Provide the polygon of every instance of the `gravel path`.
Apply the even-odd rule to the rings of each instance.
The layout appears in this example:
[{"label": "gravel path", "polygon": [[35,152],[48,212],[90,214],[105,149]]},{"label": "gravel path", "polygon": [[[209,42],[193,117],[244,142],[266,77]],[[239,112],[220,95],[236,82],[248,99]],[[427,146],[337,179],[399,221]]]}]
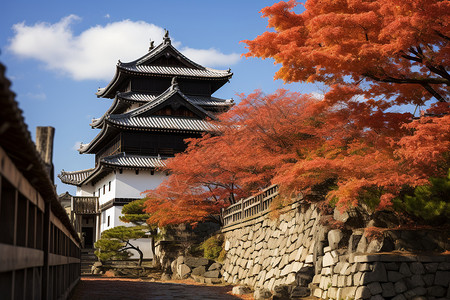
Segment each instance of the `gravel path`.
[{"label": "gravel path", "polygon": [[71,300],[82,300],[86,299],[93,300],[100,300],[131,299],[135,300],[144,299],[160,300],[179,299],[206,300],[230,300],[243,299],[226,293],[230,292],[232,287],[228,286],[207,286],[173,282],[154,282],[137,279],[119,278],[83,277],[72,294]]}]

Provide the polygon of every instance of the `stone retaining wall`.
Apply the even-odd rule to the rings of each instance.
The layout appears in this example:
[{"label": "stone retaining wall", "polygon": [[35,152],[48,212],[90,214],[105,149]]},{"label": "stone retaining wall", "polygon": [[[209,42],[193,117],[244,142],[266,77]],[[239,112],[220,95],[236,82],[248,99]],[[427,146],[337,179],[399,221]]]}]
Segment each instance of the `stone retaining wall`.
[{"label": "stone retaining wall", "polygon": [[[343,229],[330,229],[324,225],[326,220],[332,221],[331,215],[323,216],[315,204],[309,204],[300,201],[287,208],[277,220],[272,220],[266,215],[246,219],[241,223],[221,229],[225,239],[226,256],[222,270],[224,281],[236,285],[247,285],[255,290],[255,299],[266,299],[258,296],[263,291],[271,292],[274,299],[285,299],[312,295],[325,299],[450,299],[450,255],[429,254],[448,250],[448,238],[435,231],[385,230],[379,235],[369,240],[365,235],[363,229],[350,229],[346,222],[355,222],[352,215],[343,217],[334,215],[334,219],[342,219]],[[416,251],[428,251],[426,256],[412,254]]]},{"label": "stone retaining wall", "polygon": [[270,220],[267,215],[252,219],[240,224],[222,229],[225,237],[225,248],[227,252],[223,267],[223,277],[225,281],[234,284],[242,284],[257,288],[265,288],[273,291],[276,286],[295,283],[310,282],[314,273],[314,263],[323,252],[322,250],[326,241],[326,228],[320,224],[320,215],[315,205],[301,205],[297,202],[277,220]]},{"label": "stone retaining wall", "polygon": [[450,299],[449,283],[450,279],[450,257],[446,255],[422,256],[386,254],[362,255],[340,255],[338,250],[333,250],[329,247],[324,248],[325,254],[323,258],[321,272],[314,277],[311,285],[312,295],[325,299],[391,299],[395,300],[418,299]]}]

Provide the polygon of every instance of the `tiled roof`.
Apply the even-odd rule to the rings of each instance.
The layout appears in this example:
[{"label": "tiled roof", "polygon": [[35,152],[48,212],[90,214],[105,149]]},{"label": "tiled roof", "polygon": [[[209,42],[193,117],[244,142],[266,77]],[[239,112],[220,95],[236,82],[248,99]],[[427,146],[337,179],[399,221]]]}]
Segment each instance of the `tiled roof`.
[{"label": "tiled roof", "polygon": [[152,169],[165,167],[164,161],[167,157],[153,156],[146,156],[122,153],[101,158],[100,163],[97,167],[90,169],[77,171],[67,172],[63,170],[58,176],[63,183],[74,185],[79,185],[87,183],[98,175],[108,170],[108,168],[148,168]]},{"label": "tiled roof", "polygon": [[190,118],[167,116],[130,117],[127,115],[111,115],[107,117],[107,121],[120,126],[141,128],[142,129],[156,129],[172,131],[200,131],[200,132],[217,130],[216,126],[204,120]]},{"label": "tiled roof", "polygon": [[137,102],[148,102],[153,101],[156,97],[157,99],[158,94],[139,93],[133,92],[122,92],[124,93],[119,93],[118,92],[117,97],[121,99],[134,101]]},{"label": "tiled roof", "polygon": [[194,109],[199,111],[207,117],[212,118],[210,119],[215,119],[215,116],[205,110],[201,107],[191,102],[190,98],[189,98],[181,92],[177,84],[175,83],[170,86],[167,90],[157,97],[152,101],[127,113],[133,117],[141,115],[141,114],[154,108],[163,103],[174,95],[178,93],[185,101],[194,107]]},{"label": "tiled roof", "polygon": [[[156,47],[151,49],[148,53],[134,61],[124,63],[119,60],[114,78],[111,81],[105,88],[99,88],[96,94],[99,97],[104,97],[111,98],[115,96],[114,93],[118,90],[118,86],[125,80],[127,80],[127,73],[132,73],[146,75],[151,75],[167,77],[172,77],[176,76],[181,77],[196,78],[202,80],[219,80],[223,84],[227,79],[231,78],[233,74],[230,69],[226,70],[218,70],[201,66],[188,58],[171,45],[170,39],[166,39],[165,41]],[[173,56],[180,61],[179,66],[159,65],[153,63],[155,59],[158,59],[166,51],[167,56]]]},{"label": "tiled roof", "polygon": [[198,96],[186,95],[191,101],[192,102],[198,105],[205,106],[230,106],[234,105],[234,103],[233,99],[222,99],[214,97],[210,96],[212,97]]},{"label": "tiled roof", "polygon": [[[126,101],[143,102],[151,102],[148,106],[153,107],[157,105],[163,101],[167,99],[167,97],[159,97],[164,95],[164,93],[160,95],[143,93],[125,92],[123,93],[119,93],[111,106],[103,116],[99,118],[93,118],[90,125],[93,127],[99,127],[102,123],[106,115],[110,114],[118,105],[118,99],[122,99]],[[184,98],[188,100],[192,104],[196,106],[211,118],[216,118],[207,111],[203,110],[202,106],[206,109],[212,109],[215,107],[229,107],[234,105],[233,99],[222,99],[214,97],[201,96],[197,96],[187,95],[183,94]],[[136,108],[139,110],[142,108]]]},{"label": "tiled roof", "polygon": [[[206,106],[232,106],[234,103],[233,99],[223,99],[215,97],[209,96],[196,96],[184,94],[192,103],[199,105]],[[121,99],[128,100],[136,102],[150,102],[154,100],[158,97],[158,94],[137,93],[133,92],[124,92],[118,94],[117,97]]]},{"label": "tiled roof", "polygon": [[137,155],[131,154],[121,153],[116,155],[105,157],[101,159],[101,163],[111,166],[122,167],[127,168],[125,167],[132,168],[158,168],[165,166],[164,160],[167,158],[162,158],[158,156],[147,156]]},{"label": "tiled roof", "polygon": [[61,172],[58,176],[62,182],[68,184],[77,185],[81,183],[95,171],[95,167],[90,169],[75,171],[67,172],[63,170]]},{"label": "tiled roof", "polygon": [[215,78],[223,78],[230,77],[231,73],[227,71],[217,70],[208,68],[200,69],[196,69],[184,67],[160,66],[134,65],[135,64],[122,64],[118,66],[125,70],[133,72],[149,74],[156,74],[172,76],[198,77]]}]

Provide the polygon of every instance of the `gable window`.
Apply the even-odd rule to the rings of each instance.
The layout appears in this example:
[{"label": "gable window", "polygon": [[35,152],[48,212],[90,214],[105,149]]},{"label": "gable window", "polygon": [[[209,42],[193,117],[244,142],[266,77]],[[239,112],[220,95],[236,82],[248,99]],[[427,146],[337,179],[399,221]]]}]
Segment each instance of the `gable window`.
[{"label": "gable window", "polygon": [[105,185],[103,185],[103,194],[105,194],[106,188],[105,190]]},{"label": "gable window", "polygon": [[111,181],[109,181],[108,187],[108,191],[111,191]]},{"label": "gable window", "polygon": [[110,216],[108,216],[107,221],[107,225],[109,228],[110,224]]}]

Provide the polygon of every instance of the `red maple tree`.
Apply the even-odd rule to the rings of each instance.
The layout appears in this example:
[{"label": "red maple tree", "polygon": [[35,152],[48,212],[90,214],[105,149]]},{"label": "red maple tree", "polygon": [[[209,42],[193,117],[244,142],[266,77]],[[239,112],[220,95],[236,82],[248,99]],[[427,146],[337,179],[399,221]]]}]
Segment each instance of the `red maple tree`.
[{"label": "red maple tree", "polygon": [[[449,25],[450,5],[448,1],[425,0],[409,1],[322,1],[310,0],[305,5],[306,11],[300,14],[294,13],[296,1],[281,2],[262,10],[264,16],[269,18],[269,26],[276,30],[264,33],[252,41],[246,41],[249,51],[246,55],[273,59],[282,65],[275,77],[288,81],[325,82],[330,88],[322,101],[309,95],[280,90],[269,96],[257,91],[247,96],[241,95],[240,104],[221,116],[217,134],[190,141],[186,152],[177,155],[166,164],[172,174],[167,181],[155,190],[147,191],[147,211],[152,215],[148,222],[163,225],[204,220],[219,212],[221,208],[273,183],[290,192],[308,192],[325,183],[326,199],[342,209],[363,204],[370,210],[383,209],[392,205],[392,200],[418,186],[430,184],[430,177],[444,177],[450,168],[450,110],[447,99],[450,77],[447,71],[449,56]],[[434,96],[438,100],[423,117],[414,120],[412,113],[395,113],[391,106],[405,104],[423,105]]]},{"label": "red maple tree", "polygon": [[253,40],[244,41],[248,46],[247,57],[273,58],[281,67],[274,77],[288,81],[324,82],[341,94],[342,85],[349,86],[354,94],[362,94],[368,99],[377,99],[380,105],[388,105],[410,103],[421,105],[433,96],[440,101],[448,101],[448,89],[450,78],[448,71],[450,48],[450,2],[435,0],[373,0],[369,1],[355,0],[308,0],[304,5],[306,10],[302,13],[296,13],[295,8],[299,3],[294,0],[286,2],[282,1],[262,10],[263,17],[268,18],[268,26],[275,30],[265,32]]}]

